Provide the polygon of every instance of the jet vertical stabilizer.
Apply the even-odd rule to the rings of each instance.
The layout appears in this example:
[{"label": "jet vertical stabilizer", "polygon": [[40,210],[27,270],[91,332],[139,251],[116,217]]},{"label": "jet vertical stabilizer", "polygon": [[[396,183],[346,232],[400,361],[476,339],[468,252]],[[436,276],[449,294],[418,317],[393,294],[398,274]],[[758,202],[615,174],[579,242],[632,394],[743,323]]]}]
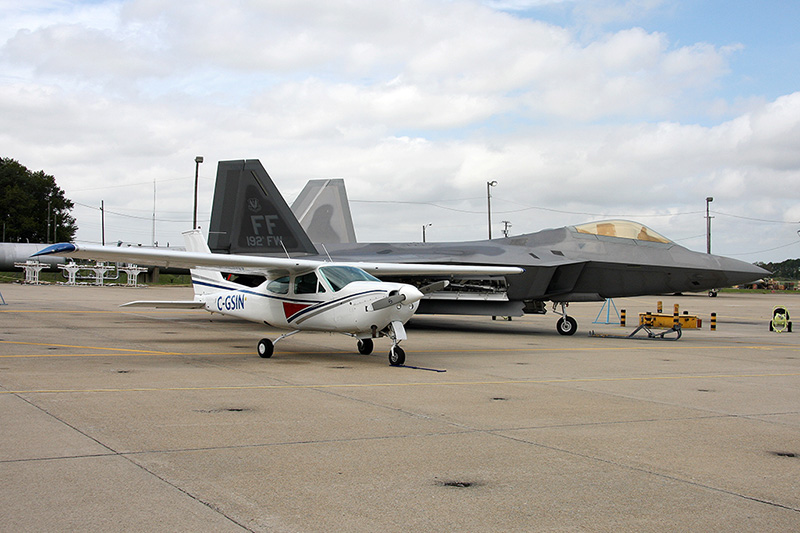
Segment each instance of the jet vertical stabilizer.
[{"label": "jet vertical stabilizer", "polygon": [[219,161],[208,239],[210,249],[216,253],[277,254],[317,254],[316,248],[274,185],[266,171],[258,160]]},{"label": "jet vertical stabilizer", "polygon": [[292,210],[312,241],[316,243],[334,244],[357,243],[344,181],[341,177],[332,179],[321,179],[309,180],[292,205]]}]

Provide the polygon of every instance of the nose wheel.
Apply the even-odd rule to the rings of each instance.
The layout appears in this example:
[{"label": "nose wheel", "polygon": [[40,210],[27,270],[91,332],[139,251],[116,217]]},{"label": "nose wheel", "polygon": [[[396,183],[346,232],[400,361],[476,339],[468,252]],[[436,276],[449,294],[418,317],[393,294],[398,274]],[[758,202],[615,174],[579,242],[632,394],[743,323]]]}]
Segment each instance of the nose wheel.
[{"label": "nose wheel", "polygon": [[[562,317],[557,321],[556,328],[559,334],[564,335],[573,335],[577,330],[577,322],[574,318],[567,315],[566,310],[568,303],[564,302],[553,302],[553,309],[554,313],[558,314]],[[561,310],[557,310],[559,306]]]},{"label": "nose wheel", "polygon": [[397,345],[393,345],[389,353],[389,361],[391,366],[400,366],[404,364],[405,360],[405,354],[404,350]]},{"label": "nose wheel", "polygon": [[569,316],[566,316],[559,319],[556,326],[558,332],[562,335],[573,335],[577,330],[577,322],[574,318]]}]

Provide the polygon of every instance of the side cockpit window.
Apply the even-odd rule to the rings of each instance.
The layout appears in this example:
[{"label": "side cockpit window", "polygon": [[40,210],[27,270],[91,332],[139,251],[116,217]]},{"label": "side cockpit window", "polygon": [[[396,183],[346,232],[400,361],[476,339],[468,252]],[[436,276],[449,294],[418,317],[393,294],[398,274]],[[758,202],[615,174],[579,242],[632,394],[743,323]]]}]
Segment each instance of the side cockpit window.
[{"label": "side cockpit window", "polygon": [[267,283],[267,290],[274,293],[279,294],[288,294],[289,290],[289,284],[290,279],[289,276],[284,276],[279,278],[272,280]]},{"label": "side cockpit window", "polygon": [[324,287],[320,284],[315,272],[311,272],[306,274],[295,277],[294,284],[294,294],[314,294],[320,292],[325,292]]}]

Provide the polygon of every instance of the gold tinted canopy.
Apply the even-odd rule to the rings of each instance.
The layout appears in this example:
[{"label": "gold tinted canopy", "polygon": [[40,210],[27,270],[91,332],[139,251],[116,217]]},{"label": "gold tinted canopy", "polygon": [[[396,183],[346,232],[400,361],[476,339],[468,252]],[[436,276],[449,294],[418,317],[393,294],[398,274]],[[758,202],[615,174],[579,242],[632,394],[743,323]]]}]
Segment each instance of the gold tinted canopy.
[{"label": "gold tinted canopy", "polygon": [[574,226],[578,233],[640,240],[644,241],[664,243],[667,244],[673,242],[642,224],[636,222],[623,220],[606,220],[604,221],[592,222]]}]

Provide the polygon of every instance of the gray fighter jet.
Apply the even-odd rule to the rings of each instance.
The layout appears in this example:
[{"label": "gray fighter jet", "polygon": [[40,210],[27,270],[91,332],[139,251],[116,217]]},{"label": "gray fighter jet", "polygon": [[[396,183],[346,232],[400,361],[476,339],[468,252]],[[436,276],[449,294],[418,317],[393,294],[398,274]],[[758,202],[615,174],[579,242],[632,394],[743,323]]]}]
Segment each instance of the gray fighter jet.
[{"label": "gray fighter jet", "polygon": [[[421,303],[418,313],[508,316],[545,312],[545,302],[552,302],[554,312],[560,316],[556,328],[562,335],[573,335],[578,323],[566,313],[569,302],[601,301],[610,298],[682,292],[698,292],[750,282],[769,274],[763,269],[739,260],[688,250],[638,222],[611,220],[544,230],[534,233],[490,240],[444,243],[356,243],[342,183],[330,183],[341,192],[322,192],[326,187],[317,180],[310,183],[295,203],[293,213],[258,160],[219,161],[209,234],[209,246],[213,252],[266,255],[298,255],[330,260],[467,265],[497,265],[523,267],[522,274],[477,279],[452,276],[447,289],[428,295]],[[297,216],[306,220],[307,234]],[[431,283],[434,278],[417,282]]]}]

